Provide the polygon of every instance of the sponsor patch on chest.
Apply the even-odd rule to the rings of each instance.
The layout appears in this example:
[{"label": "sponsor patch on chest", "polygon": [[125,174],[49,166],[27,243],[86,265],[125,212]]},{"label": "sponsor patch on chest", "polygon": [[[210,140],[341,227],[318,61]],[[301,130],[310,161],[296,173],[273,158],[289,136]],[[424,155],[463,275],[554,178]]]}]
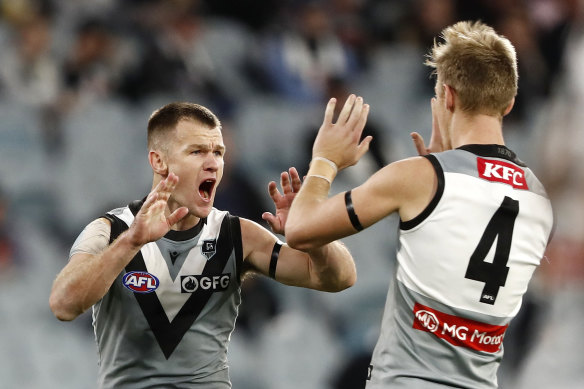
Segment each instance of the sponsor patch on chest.
[{"label": "sponsor patch on chest", "polygon": [[231,279],[231,274],[222,274],[220,275],[191,275],[181,276],[181,293],[193,293],[200,289],[203,290],[209,290],[214,292],[227,290]]},{"label": "sponsor patch on chest", "polygon": [[438,337],[447,341],[455,346],[466,347],[474,350],[492,353],[499,351],[500,347],[503,342],[503,338],[508,325],[502,326],[488,324],[444,313],[418,303],[415,303],[413,311],[414,318],[413,323],[413,328],[419,330],[431,333]]},{"label": "sponsor patch on chest", "polygon": [[141,293],[150,293],[156,290],[159,285],[159,281],[157,277],[150,273],[142,271],[133,271],[125,274],[122,280],[124,286],[134,292]]},{"label": "sponsor patch on chest", "polygon": [[517,189],[527,190],[528,186],[526,180],[524,170],[518,166],[511,163],[498,160],[493,160],[477,157],[477,166],[479,177],[486,180],[508,184]]}]

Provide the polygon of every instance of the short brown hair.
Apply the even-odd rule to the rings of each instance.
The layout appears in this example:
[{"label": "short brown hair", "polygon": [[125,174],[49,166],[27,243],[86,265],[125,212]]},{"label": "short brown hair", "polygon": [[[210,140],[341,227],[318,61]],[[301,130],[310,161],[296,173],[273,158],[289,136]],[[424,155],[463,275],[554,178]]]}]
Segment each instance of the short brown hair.
[{"label": "short brown hair", "polygon": [[462,110],[469,112],[503,116],[505,110],[517,93],[518,81],[517,61],[515,49],[508,39],[496,33],[493,28],[479,21],[475,22],[459,22],[444,29],[440,37],[443,41],[439,43],[435,41],[425,65],[432,67],[437,78],[438,93],[442,93],[442,83],[453,87],[460,99]]},{"label": "short brown hair", "polygon": [[173,102],[162,107],[153,112],[149,119],[147,128],[148,132],[148,148],[152,149],[159,138],[163,135],[168,135],[170,131],[174,130],[181,120],[193,120],[212,129],[217,128],[221,129],[221,122],[213,112],[207,108],[198,104],[186,102]]}]

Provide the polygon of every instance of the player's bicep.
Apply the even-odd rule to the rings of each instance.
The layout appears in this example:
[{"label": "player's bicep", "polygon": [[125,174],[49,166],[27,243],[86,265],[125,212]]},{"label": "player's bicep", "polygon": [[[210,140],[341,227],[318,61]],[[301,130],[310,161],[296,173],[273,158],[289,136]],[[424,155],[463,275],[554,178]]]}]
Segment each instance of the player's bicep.
[{"label": "player's bicep", "polygon": [[390,164],[373,174],[366,182],[352,190],[350,194],[353,210],[360,224],[365,228],[370,226],[392,213],[399,210],[401,199],[401,187],[399,181],[399,168],[394,164]]},{"label": "player's bicep", "polygon": [[394,212],[399,212],[402,219],[407,220],[413,215],[417,215],[429,203],[435,182],[434,172],[430,164],[425,158],[417,157],[395,162],[385,167],[374,174],[362,185],[352,190],[351,194],[354,211],[363,227],[368,227]]}]

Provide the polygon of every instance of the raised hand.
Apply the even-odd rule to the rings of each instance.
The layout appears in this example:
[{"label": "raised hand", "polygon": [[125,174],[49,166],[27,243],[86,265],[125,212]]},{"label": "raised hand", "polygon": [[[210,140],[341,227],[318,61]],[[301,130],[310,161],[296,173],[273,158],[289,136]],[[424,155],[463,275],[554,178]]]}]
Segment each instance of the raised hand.
[{"label": "raised hand", "polygon": [[180,207],[168,216],[166,211],[168,199],[178,183],[179,179],[175,174],[171,173],[163,180],[150,192],[136,216],[132,225],[128,231],[131,241],[135,246],[140,247],[149,242],[156,241],[165,235],[171,228],[175,224],[187,215],[188,211],[187,207]]},{"label": "raised hand", "polygon": [[273,232],[279,234],[284,235],[286,221],[290,207],[294,198],[302,186],[302,182],[295,167],[291,167],[288,172],[282,172],[280,178],[280,183],[283,193],[283,194],[280,193],[275,182],[271,181],[268,186],[268,190],[276,208],[275,215],[268,212],[264,212],[261,217],[269,224]]},{"label": "raised hand", "polygon": [[410,134],[417,151],[420,156],[435,152],[440,152],[444,150],[441,133],[436,116],[436,113],[434,108],[437,101],[435,97],[431,99],[432,115],[432,132],[430,142],[427,148],[422,137],[418,132],[413,132]]},{"label": "raised hand", "polygon": [[368,150],[372,137],[368,136],[360,142],[360,140],[367,118],[369,111],[369,105],[364,103],[362,97],[358,97],[352,94],[347,99],[340,113],[336,123],[333,123],[333,116],[337,102],[334,98],[328,101],[325,111],[324,119],[316,138],[313,147],[313,157],[323,157],[334,162],[340,169],[356,164],[359,160]]}]

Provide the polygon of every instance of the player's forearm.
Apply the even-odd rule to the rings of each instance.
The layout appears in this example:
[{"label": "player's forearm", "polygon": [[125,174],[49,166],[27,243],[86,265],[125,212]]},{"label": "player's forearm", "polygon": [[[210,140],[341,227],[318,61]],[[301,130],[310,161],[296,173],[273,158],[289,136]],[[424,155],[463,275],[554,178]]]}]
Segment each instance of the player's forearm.
[{"label": "player's forearm", "polygon": [[310,270],[311,276],[315,279],[319,289],[324,291],[333,292],[341,291],[350,287],[356,282],[357,275],[354,261],[348,249],[340,242],[336,241],[323,246],[309,251],[310,261]]},{"label": "player's forearm", "polygon": [[307,176],[307,177],[301,189],[295,198],[287,218],[285,232],[286,240],[289,246],[299,250],[305,251],[317,248],[333,240],[327,240],[321,235],[323,232],[319,227],[320,223],[327,219],[323,214],[322,209],[329,193],[330,185],[326,180],[316,177]]},{"label": "player's forearm", "polygon": [[59,320],[71,321],[84,312],[102,298],[123,269],[139,251],[140,247],[133,244],[126,233],[122,233],[119,238],[101,253],[97,255],[89,255],[82,260],[70,261],[57,277],[53,285],[49,302],[52,311]]}]

